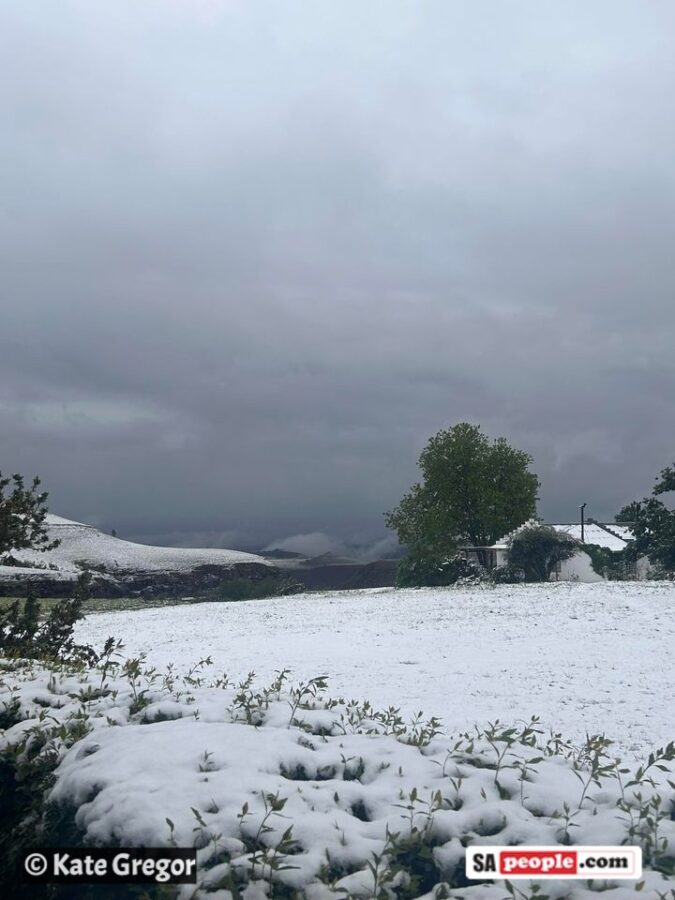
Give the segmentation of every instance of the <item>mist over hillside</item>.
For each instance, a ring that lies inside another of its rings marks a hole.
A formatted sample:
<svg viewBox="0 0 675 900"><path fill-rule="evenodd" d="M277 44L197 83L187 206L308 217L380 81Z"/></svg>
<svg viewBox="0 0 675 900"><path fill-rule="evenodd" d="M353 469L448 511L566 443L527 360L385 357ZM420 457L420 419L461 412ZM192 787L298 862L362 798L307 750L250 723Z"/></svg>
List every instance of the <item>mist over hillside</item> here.
<svg viewBox="0 0 675 900"><path fill-rule="evenodd" d="M394 534L384 532L381 536L369 537L365 536L342 539L324 531L314 531L287 535L263 542L257 541L236 530L205 529L191 532L175 531L154 532L147 534L134 535L133 540L144 543L180 548L230 548L265 556L274 550L285 551L304 558L312 558L326 554L356 562L368 562L380 559L399 559L405 552Z"/></svg>

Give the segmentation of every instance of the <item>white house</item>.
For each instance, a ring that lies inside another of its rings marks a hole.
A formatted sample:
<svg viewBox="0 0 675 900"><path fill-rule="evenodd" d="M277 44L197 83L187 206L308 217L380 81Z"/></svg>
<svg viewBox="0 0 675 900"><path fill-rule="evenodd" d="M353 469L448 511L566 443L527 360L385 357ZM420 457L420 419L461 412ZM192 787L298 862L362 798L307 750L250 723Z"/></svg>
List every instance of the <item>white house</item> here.
<svg viewBox="0 0 675 900"><path fill-rule="evenodd" d="M542 523L536 520L530 520L489 547L467 547L462 550L467 558L475 562L479 561L479 550L486 559L489 568L504 565L508 562L510 541L523 529L543 524L569 535L579 543L579 549L572 558L561 563L551 579L564 581L598 582L606 579L592 568L590 556L583 550L584 544L596 545L615 553L623 551L633 537L630 526L611 523L600 523L591 519L584 523L584 532L582 541L581 523ZM648 577L650 563L645 559L638 559L635 569L635 578L641 580Z"/></svg>

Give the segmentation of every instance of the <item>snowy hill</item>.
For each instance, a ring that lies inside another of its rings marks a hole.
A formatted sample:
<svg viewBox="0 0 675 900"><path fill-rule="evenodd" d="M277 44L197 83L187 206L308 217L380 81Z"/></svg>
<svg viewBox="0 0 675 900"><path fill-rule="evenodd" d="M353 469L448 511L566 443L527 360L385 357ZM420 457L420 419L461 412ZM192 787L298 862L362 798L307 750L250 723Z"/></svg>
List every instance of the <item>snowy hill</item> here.
<svg viewBox="0 0 675 900"><path fill-rule="evenodd" d="M17 555L23 561L49 565L54 563L61 569L80 569L83 563L95 568L102 566L110 573L121 572L148 573L162 571L189 571L198 566L209 565L227 566L239 563L254 563L262 565L270 565L263 558L253 554L225 549L204 549L157 547L130 542L107 534L92 526L50 514L46 517L50 539L59 539L61 543L55 550L42 553L35 551L22 551Z"/></svg>
<svg viewBox="0 0 675 900"><path fill-rule="evenodd" d="M238 576L259 577L277 571L270 562L254 554L226 549L207 549L156 547L130 542L107 534L92 526L50 514L46 521L49 538L60 540L58 548L43 553L33 550L21 550L14 553L21 566L0 566L0 594L7 585L27 580L44 582L47 591L47 584L70 584L85 567L99 573L98 588L109 584L113 593L120 593L113 586L122 586L134 590L150 590L154 583L158 590L163 590L170 586L187 588L204 586L221 578Z"/></svg>

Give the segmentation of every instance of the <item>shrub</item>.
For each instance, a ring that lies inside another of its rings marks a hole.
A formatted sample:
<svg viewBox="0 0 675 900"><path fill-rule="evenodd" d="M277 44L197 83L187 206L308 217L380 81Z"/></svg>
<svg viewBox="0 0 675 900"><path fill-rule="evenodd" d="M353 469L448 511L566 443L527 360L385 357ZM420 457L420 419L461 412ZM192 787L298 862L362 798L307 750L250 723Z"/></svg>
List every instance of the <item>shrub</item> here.
<svg viewBox="0 0 675 900"><path fill-rule="evenodd" d="M31 659L96 662L97 655L91 646L75 644L73 637L74 624L82 617L82 605L89 597L91 575L85 571L78 578L73 598L63 600L54 606L47 617L41 619L41 605L33 594L29 593L22 605L18 598L6 609L0 612L0 654L7 657L21 657Z"/></svg>
<svg viewBox="0 0 675 900"><path fill-rule="evenodd" d="M448 586L459 582L470 583L478 583L486 579L486 572L482 567L468 560L460 554L444 559L438 559L423 557L412 553L400 561L397 568L397 587Z"/></svg>
<svg viewBox="0 0 675 900"><path fill-rule="evenodd" d="M237 578L221 582L215 590L215 597L218 599L235 601L253 599L260 599L268 597L285 596L305 591L304 585L292 578L286 577L281 578L269 576L258 580L246 578Z"/></svg>
<svg viewBox="0 0 675 900"><path fill-rule="evenodd" d="M47 512L46 501L48 494L39 490L40 478L34 478L30 486L26 487L24 477L18 473L4 478L0 472L0 559L8 552L29 548L43 552L51 550L58 546L59 541L50 539L45 523ZM5 492L11 485L11 492Z"/></svg>
<svg viewBox="0 0 675 900"><path fill-rule="evenodd" d="M491 578L494 584L518 584L525 582L525 574L523 570L511 563L507 563L493 569L490 573Z"/></svg>
<svg viewBox="0 0 675 900"><path fill-rule="evenodd" d="M570 536L560 532L550 526L536 525L523 528L511 539L509 551L509 563L511 567L522 570L526 582L543 582L549 580L558 563L571 558L581 546Z"/></svg>
<svg viewBox="0 0 675 900"><path fill-rule="evenodd" d="M636 563L626 551L615 552L599 545L589 544L584 544L583 550L590 557L593 570L598 574L609 580L634 580L636 576Z"/></svg>
<svg viewBox="0 0 675 900"><path fill-rule="evenodd" d="M659 564L657 564L652 566L648 576L651 581L675 581L675 572L667 569Z"/></svg>

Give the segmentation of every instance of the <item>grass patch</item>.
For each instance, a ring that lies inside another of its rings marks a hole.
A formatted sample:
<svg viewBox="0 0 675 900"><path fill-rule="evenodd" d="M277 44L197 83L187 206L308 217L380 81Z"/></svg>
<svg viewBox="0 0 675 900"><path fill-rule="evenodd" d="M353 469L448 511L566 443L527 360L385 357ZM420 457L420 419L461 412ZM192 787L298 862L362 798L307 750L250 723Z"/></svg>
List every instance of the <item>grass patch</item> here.
<svg viewBox="0 0 675 900"><path fill-rule="evenodd" d="M101 612L137 610L151 607L170 606L198 602L205 602L205 599L189 598L166 598L156 597L145 599L138 597L130 597L128 598L92 598L83 603L82 610L85 614ZM46 598L40 597L40 604L43 612L48 613L64 598ZM0 597L0 611L9 608L17 598L22 601L26 598L22 597Z"/></svg>

